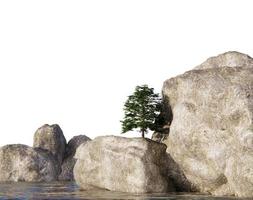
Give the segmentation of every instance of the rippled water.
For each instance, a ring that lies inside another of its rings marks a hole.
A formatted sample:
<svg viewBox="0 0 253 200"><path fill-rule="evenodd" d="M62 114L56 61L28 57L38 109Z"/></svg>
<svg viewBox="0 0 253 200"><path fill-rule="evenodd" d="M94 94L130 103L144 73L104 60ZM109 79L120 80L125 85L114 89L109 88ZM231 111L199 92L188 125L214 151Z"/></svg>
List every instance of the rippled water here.
<svg viewBox="0 0 253 200"><path fill-rule="evenodd" d="M233 197L213 197L205 195L195 194L151 194L137 195L119 192L114 192L103 190L81 191L78 187L74 182L55 182L53 183L8 183L0 184L0 199L16 199L20 200L27 199L68 199L72 200L77 199L128 199L149 200L153 200L157 199L162 200L168 199L166 200L233 200L238 199Z"/></svg>

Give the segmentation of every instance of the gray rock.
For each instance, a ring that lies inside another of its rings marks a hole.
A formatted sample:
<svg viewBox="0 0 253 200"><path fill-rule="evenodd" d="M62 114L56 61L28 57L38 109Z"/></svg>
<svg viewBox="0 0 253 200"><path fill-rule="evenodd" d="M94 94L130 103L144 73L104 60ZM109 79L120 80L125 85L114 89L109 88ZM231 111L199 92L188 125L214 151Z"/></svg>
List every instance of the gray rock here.
<svg viewBox="0 0 253 200"><path fill-rule="evenodd" d="M64 157L66 144L66 140L60 127L56 124L51 125L45 124L36 131L34 135L33 146L33 147L42 149L47 150L52 153L52 154L58 162L60 166L61 165Z"/></svg>
<svg viewBox="0 0 253 200"><path fill-rule="evenodd" d="M167 180L166 152L166 146L163 144L155 142L151 140L140 138L127 138L112 136L105 136L103 137L98 137L93 140L81 145L77 150L76 155L77 161L74 168L74 176L77 183L84 190L95 188L102 188L114 191L137 193L156 192L164 192L173 191L174 189L169 180Z"/></svg>
<svg viewBox="0 0 253 200"><path fill-rule="evenodd" d="M86 142L91 140L90 138L84 135L77 135L79 136L75 136L68 142L65 155L61 168L61 173L59 177L59 180L66 181L70 181L74 180L73 171L74 166L76 162L76 160L74 157L76 150L81 144L86 143Z"/></svg>
<svg viewBox="0 0 253 200"><path fill-rule="evenodd" d="M66 157L71 156L73 157L75 155L76 151L77 148L83 143L91 140L90 138L84 135L77 135L79 136L74 136L74 137L70 139L67 145L66 152Z"/></svg>
<svg viewBox="0 0 253 200"><path fill-rule="evenodd" d="M165 81L163 88L163 94L169 101L167 105L172 109L173 117L170 127L169 137L163 141L168 146L167 151L175 161L182 169L187 179L202 192L209 192L216 195L235 195L241 197L253 197L253 191L253 102L253 59L246 55L235 52L229 52L210 59L195 69L184 74Z"/></svg>
<svg viewBox="0 0 253 200"><path fill-rule="evenodd" d="M53 181L57 180L57 171L55 163L52 156L51 158L47 153L43 153L42 151L38 151L32 148L25 145L17 144L12 145L7 145L0 148L0 181L11 181L15 182L19 181L36 182L40 182L45 181L43 182Z"/></svg>

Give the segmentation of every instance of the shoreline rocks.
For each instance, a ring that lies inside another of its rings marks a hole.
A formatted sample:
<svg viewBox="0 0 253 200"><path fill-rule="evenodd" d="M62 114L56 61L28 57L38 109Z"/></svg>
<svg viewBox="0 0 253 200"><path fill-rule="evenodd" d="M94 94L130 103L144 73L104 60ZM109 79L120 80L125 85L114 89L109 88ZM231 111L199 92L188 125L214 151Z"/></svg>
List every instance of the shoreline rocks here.
<svg viewBox="0 0 253 200"><path fill-rule="evenodd" d="M159 131L153 134L153 139L163 143L154 142L148 139L138 138L127 138L112 136L105 136L97 137L92 141L84 135L75 136L66 145L66 140L60 127L56 124L50 126L46 124L37 130L34 136L34 148L19 144L7 145L0 148L0 181L26 181L31 182L65 180L73 180L73 174L78 185L85 190L100 188L109 190L134 193L169 192L177 191L184 192L199 191L221 196L230 195L241 197L253 197L253 75L253 59L247 55L236 52L228 52L209 59L192 70L164 82L163 89L164 107L162 116L164 121Z"/></svg>
<svg viewBox="0 0 253 200"><path fill-rule="evenodd" d="M172 184L167 178L166 153L166 145L152 141L152 140L140 138L128 138L112 136L102 136L96 138L93 140L81 145L77 150L75 157L77 160L74 170L74 176L77 184L84 190L95 188L102 188L113 191L117 191L135 193L164 192L174 191L174 188Z"/></svg>
<svg viewBox="0 0 253 200"><path fill-rule="evenodd" d="M55 124L51 125L45 124L36 131L34 135L34 143L33 147L28 147L30 146L20 144L16 144L6 145L0 148L0 182L7 182L5 181L16 182L22 181L29 182L47 182L60 180L63 181L73 181L73 168L75 164L76 160L74 159L74 155L77 147L89 140L90 140L87 136L83 135L76 136L71 139L67 145L66 140L61 129L59 125Z"/></svg>

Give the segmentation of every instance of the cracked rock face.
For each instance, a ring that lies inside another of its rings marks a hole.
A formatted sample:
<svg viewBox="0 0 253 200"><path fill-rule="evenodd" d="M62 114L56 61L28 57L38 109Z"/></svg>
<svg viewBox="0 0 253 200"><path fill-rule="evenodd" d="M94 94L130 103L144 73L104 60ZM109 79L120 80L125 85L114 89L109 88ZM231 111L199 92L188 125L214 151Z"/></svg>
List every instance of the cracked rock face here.
<svg viewBox="0 0 253 200"><path fill-rule="evenodd" d="M32 148L25 145L17 144L12 145L7 145L0 148L0 182L7 181L16 182L20 181L35 182L46 182L53 181L57 180L58 171L57 166L53 158L48 154L38 150Z"/></svg>
<svg viewBox="0 0 253 200"><path fill-rule="evenodd" d="M168 138L163 141L168 147L167 151L182 169L187 179L197 187L200 191L209 192L216 195L234 195L242 197L246 197L253 196L253 93L253 59L246 55L236 52L230 52L211 58L193 70L164 82L163 90L163 94L169 101L168 107L172 107L173 119L170 126L170 133Z"/></svg>
<svg viewBox="0 0 253 200"><path fill-rule="evenodd" d="M93 140L81 145L77 150L75 157L77 161L74 168L74 176L77 183L82 189L102 188L114 191L137 193L156 192L164 192L173 191L174 189L170 183L166 178L167 176L166 172L167 168L165 161L167 158L166 149L166 145L149 140L138 138L127 138L112 136L105 136L103 137L98 137Z"/></svg>

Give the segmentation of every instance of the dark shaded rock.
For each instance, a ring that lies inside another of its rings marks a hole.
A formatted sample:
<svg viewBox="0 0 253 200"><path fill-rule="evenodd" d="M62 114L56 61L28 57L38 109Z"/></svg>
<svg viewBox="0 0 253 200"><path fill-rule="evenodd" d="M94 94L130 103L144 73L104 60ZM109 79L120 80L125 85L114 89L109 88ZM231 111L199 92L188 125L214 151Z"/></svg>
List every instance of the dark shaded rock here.
<svg viewBox="0 0 253 200"><path fill-rule="evenodd" d="M73 171L74 166L76 162L76 160L74 157L76 150L81 144L86 143L86 142L91 140L90 138L84 135L77 135L79 136L75 136L68 142L65 155L61 168L61 173L59 177L59 180L67 181L71 181L74 180Z"/></svg>
<svg viewBox="0 0 253 200"><path fill-rule="evenodd" d="M90 138L84 135L77 135L79 136L74 136L74 137L70 139L67 145L65 157L72 156L74 156L76 152L76 149L83 143L91 140Z"/></svg>
<svg viewBox="0 0 253 200"><path fill-rule="evenodd" d="M168 177L171 181L173 184L177 192L197 192L199 189L188 180L185 175L183 171L180 167L168 153L167 156L167 160L166 160L168 168L167 169L167 173Z"/></svg>

